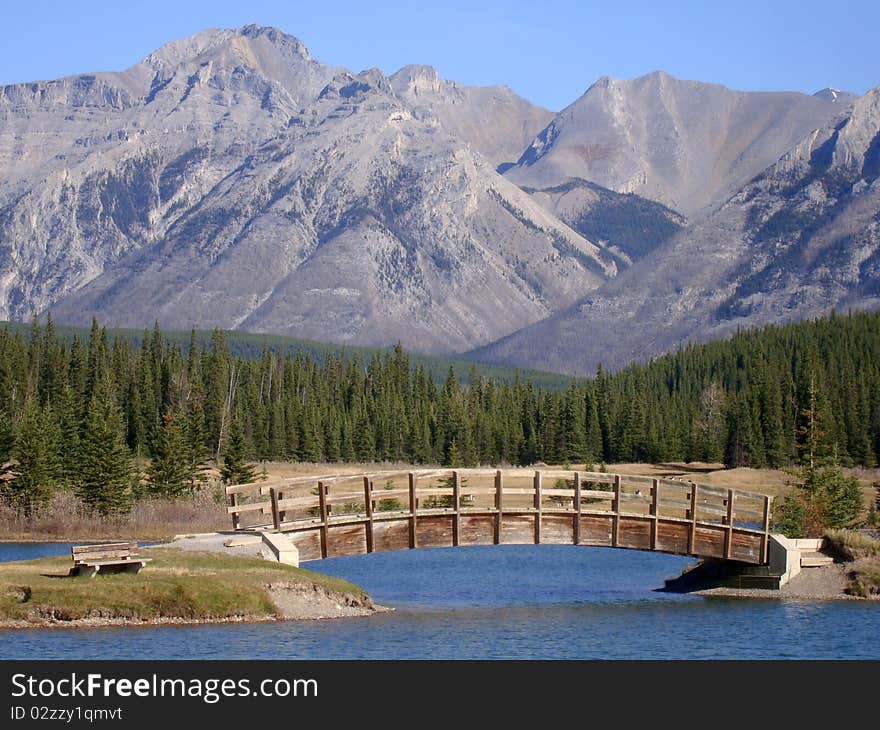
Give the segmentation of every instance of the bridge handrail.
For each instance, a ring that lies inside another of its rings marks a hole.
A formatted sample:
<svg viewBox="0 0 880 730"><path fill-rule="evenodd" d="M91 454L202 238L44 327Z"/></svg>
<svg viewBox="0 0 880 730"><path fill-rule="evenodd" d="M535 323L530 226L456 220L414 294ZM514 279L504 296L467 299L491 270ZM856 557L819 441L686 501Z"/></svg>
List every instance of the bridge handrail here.
<svg viewBox="0 0 880 730"><path fill-rule="evenodd" d="M769 531L771 496L762 493L700 484L687 480L602 472L550 469L433 468L408 470L395 469L349 474L326 474L228 486L225 490L231 502L227 509L235 529L241 529L241 516L256 512L271 517L271 524L261 525L278 529L312 529L316 525L324 529L335 520L370 522L374 519L387 519L388 511L381 509L381 501L408 497L408 504L397 511L405 518L445 511L459 519L459 515L515 513L596 514L645 517L691 523L691 543L695 539L697 526L726 527L730 545L734 532L763 534L765 544ZM493 477L495 486L463 484L468 477ZM362 489L333 493L330 488L358 481L362 482ZM564 479L572 484L570 488L543 487L543 481ZM531 497L531 504L504 505L505 497ZM531 486L503 486L506 478L532 480ZM489 505L472 505L474 498L494 494L496 499ZM387 479L392 482L391 489L375 488L374 480ZM428 486L423 482L429 479L451 480L452 484ZM407 478L407 487L393 486L393 480ZM299 488L311 488L312 494L290 494ZM557 501L553 506L542 505L546 497ZM452 499L451 504L436 503L435 498ZM333 513L334 504L343 507L343 513ZM607 489L591 488L595 484L608 485ZM424 498L431 498L430 504L423 504ZM647 515L637 509L648 509Z"/></svg>

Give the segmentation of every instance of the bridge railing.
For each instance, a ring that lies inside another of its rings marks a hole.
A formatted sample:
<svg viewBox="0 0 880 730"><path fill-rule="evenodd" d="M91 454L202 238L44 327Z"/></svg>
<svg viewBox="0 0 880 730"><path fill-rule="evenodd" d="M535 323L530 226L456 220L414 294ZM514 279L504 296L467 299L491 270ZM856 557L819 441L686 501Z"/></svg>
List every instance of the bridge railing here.
<svg viewBox="0 0 880 730"><path fill-rule="evenodd" d="M515 469L446 469L396 470L300 477L226 487L230 503L227 509L235 529L322 530L322 555L326 557L326 533L331 526L364 525L367 553L373 550L374 523L392 520L408 520L411 547L415 547L418 518L447 515L452 517L452 544L458 544L462 519L479 515L494 517L495 542L500 542L504 518L534 516L534 543L542 542L543 517L572 516L573 542L579 545L582 520L592 516L610 519L610 546L622 546L619 529L638 519L650 523L650 548L658 550L658 523L687 523L687 546L675 551L700 555L700 541L708 530L724 541L722 557L732 557L735 535L760 536L761 562L766 561L770 516L771 497L756 492L699 484L690 481L591 471Z"/></svg>

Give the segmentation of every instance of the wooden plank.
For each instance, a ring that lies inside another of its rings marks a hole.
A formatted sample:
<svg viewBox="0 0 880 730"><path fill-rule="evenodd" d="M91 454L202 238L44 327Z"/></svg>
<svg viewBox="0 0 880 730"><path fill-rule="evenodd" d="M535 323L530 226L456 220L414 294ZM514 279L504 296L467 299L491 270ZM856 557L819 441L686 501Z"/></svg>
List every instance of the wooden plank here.
<svg viewBox="0 0 880 730"><path fill-rule="evenodd" d="M501 529L503 517L503 474L501 470L497 470L495 476L495 506L496 512L494 532L494 544L500 544L501 540Z"/></svg>
<svg viewBox="0 0 880 730"><path fill-rule="evenodd" d="M250 484L234 485L230 485L224 488L227 495L237 494L241 495L248 494L264 494L263 490L266 486L256 483L248 483Z"/></svg>
<svg viewBox="0 0 880 730"><path fill-rule="evenodd" d="M614 475L612 511L614 513L612 525L612 547L617 547L619 540L619 533L620 519L619 515L620 509L620 504L621 484L620 475Z"/></svg>
<svg viewBox="0 0 880 730"><path fill-rule="evenodd" d="M108 551L102 551L94 552L72 556L73 561L77 563L83 562L108 561L115 562L128 560L137 555L137 553L129 550L110 550Z"/></svg>
<svg viewBox="0 0 880 730"><path fill-rule="evenodd" d="M610 514L606 516L600 516L585 514L581 514L581 526L580 545L589 545L610 546L612 533L612 518Z"/></svg>
<svg viewBox="0 0 880 730"><path fill-rule="evenodd" d="M360 501L363 496L363 491L352 492L328 494L328 503L333 504L355 501ZM406 496L408 492L405 488L377 490L374 499L386 499ZM371 482L368 477L363 477L369 482Z"/></svg>
<svg viewBox="0 0 880 730"><path fill-rule="evenodd" d="M647 486L653 484L653 478L648 476L632 475L626 475L620 474L622 485Z"/></svg>
<svg viewBox="0 0 880 730"><path fill-rule="evenodd" d="M699 487L701 496L706 497L714 497L722 499L726 499L730 490L725 488L702 484L700 484Z"/></svg>
<svg viewBox="0 0 880 730"><path fill-rule="evenodd" d="M574 474L574 490L575 514L573 524L573 545L580 545L580 526L581 504L581 491L580 474L576 471Z"/></svg>
<svg viewBox="0 0 880 730"><path fill-rule="evenodd" d="M761 561L763 565L769 562L769 540L770 518L771 497L764 495L763 526L762 552Z"/></svg>
<svg viewBox="0 0 880 730"><path fill-rule="evenodd" d="M762 549L763 536L761 533L755 534L746 534L742 533L738 530L734 530L732 539L733 543L731 553L731 559L753 564L763 564Z"/></svg>
<svg viewBox="0 0 880 730"><path fill-rule="evenodd" d="M313 507L318 506L316 495L309 495L307 496L295 497L279 499L278 504L279 510L283 511L294 510L303 507Z"/></svg>
<svg viewBox="0 0 880 730"><path fill-rule="evenodd" d="M89 545L71 546L71 552L72 556L86 555L103 552L112 551L123 551L127 554L134 550L138 549L138 542L117 542L115 543L104 543Z"/></svg>
<svg viewBox="0 0 880 730"><path fill-rule="evenodd" d="M687 555L690 531L690 524L683 521L675 521L665 520L661 518L658 522L657 530L658 534L657 542L658 544L657 549L662 551Z"/></svg>
<svg viewBox="0 0 880 730"><path fill-rule="evenodd" d="M612 491L596 490L591 490L581 489L581 495L583 499L591 499L614 500L614 494Z"/></svg>
<svg viewBox="0 0 880 730"><path fill-rule="evenodd" d="M725 558L725 542L726 528L719 525L715 526L695 525L694 537L692 554L705 557Z"/></svg>
<svg viewBox="0 0 880 730"><path fill-rule="evenodd" d="M329 486L319 480L318 485L319 506L321 523L320 531L321 553L321 558L326 558L328 554L327 549L327 528L328 516L327 501L326 497Z"/></svg>
<svg viewBox="0 0 880 730"><path fill-rule="evenodd" d="M574 514L569 513L559 513L555 514L542 511L541 544L559 544L572 545L573 525Z"/></svg>
<svg viewBox="0 0 880 730"><path fill-rule="evenodd" d="M408 472L408 479L409 505L410 516L409 527L409 546L412 550L417 547L417 535L416 531L417 517L417 499L416 495L417 483L417 475L413 472Z"/></svg>
<svg viewBox="0 0 880 730"><path fill-rule="evenodd" d="M265 511L270 508L271 504L270 502L261 502L257 503L241 504L235 507L227 507L226 510L228 514L239 514L251 511Z"/></svg>
<svg viewBox="0 0 880 730"><path fill-rule="evenodd" d="M327 557L335 557L366 554L367 549L365 532L361 524L328 525L327 534Z"/></svg>
<svg viewBox="0 0 880 730"><path fill-rule="evenodd" d="M420 547L447 547L452 546L453 517L450 513L445 515L421 515L418 524L418 541Z"/></svg>
<svg viewBox="0 0 880 730"><path fill-rule="evenodd" d="M371 554L374 550L374 538L373 507L372 484L368 477L363 477L363 492L366 516L367 520L365 524L366 552Z"/></svg>
<svg viewBox="0 0 880 730"><path fill-rule="evenodd" d="M582 472L581 477L583 481L588 482L602 483L613 484L615 475L604 472Z"/></svg>
<svg viewBox="0 0 880 730"><path fill-rule="evenodd" d="M625 517L621 516L619 519L619 528L618 547L623 547L642 550L649 550L651 542L651 530L654 520L647 516L641 517Z"/></svg>
<svg viewBox="0 0 880 730"><path fill-rule="evenodd" d="M734 490L728 488L726 521L727 529L725 537L725 547L724 552L725 558L730 559L732 547L734 505L735 497Z"/></svg>
<svg viewBox="0 0 880 730"><path fill-rule="evenodd" d="M659 480L655 478L652 482L650 514L654 517L651 524L650 545L650 550L657 550L657 524L659 512L659 493L660 485Z"/></svg>
<svg viewBox="0 0 880 730"><path fill-rule="evenodd" d="M458 540L460 545L491 545L494 541L494 515L476 515L466 514L461 517Z"/></svg>
<svg viewBox="0 0 880 730"><path fill-rule="evenodd" d="M542 495L546 497L557 496L566 497L572 500L574 492L570 489L564 489L553 488L549 489L542 489Z"/></svg>
<svg viewBox="0 0 880 730"><path fill-rule="evenodd" d="M688 554L693 554L694 550L696 531L696 518L697 496L697 485L691 482L690 499L690 506L688 516L691 521L688 542Z"/></svg>
<svg viewBox="0 0 880 730"><path fill-rule="evenodd" d="M459 471L453 471L453 506L454 510L453 521L452 536L453 546L458 546L459 542L460 522L460 517L461 481Z"/></svg>
<svg viewBox="0 0 880 730"><path fill-rule="evenodd" d="M534 518L530 515L512 515L507 512L505 512L501 530L501 540L503 544L532 544L534 541Z"/></svg>
<svg viewBox="0 0 880 730"><path fill-rule="evenodd" d="M541 480L541 471L535 471L534 478L534 506L536 511L534 527L534 544L540 544L541 540L541 506L542 494L541 489L542 485Z"/></svg>
<svg viewBox="0 0 880 730"><path fill-rule="evenodd" d="M408 549L410 542L409 527L410 519L404 519L381 521L376 521L375 525L374 542L374 548L376 552Z"/></svg>

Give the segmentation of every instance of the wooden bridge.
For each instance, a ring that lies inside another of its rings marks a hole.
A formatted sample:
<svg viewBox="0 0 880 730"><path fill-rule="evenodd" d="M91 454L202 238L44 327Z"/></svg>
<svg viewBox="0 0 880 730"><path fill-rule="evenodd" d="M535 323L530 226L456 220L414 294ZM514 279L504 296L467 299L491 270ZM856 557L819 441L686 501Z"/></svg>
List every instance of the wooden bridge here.
<svg viewBox="0 0 880 730"><path fill-rule="evenodd" d="M298 549L303 560L412 548L496 544L572 544L637 549L757 564L767 564L771 499L768 495L683 481L630 475L550 469L461 469L445 470L385 471L369 473L302 477L226 487L234 530L272 529L284 532Z"/></svg>

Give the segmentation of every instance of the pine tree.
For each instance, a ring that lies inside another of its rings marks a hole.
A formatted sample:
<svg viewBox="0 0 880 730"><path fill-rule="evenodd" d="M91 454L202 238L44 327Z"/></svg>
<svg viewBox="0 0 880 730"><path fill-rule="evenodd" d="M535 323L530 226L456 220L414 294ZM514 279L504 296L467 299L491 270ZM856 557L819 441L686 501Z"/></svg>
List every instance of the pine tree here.
<svg viewBox="0 0 880 730"><path fill-rule="evenodd" d="M107 515L123 512L130 507L132 495L132 481L131 454L125 442L123 422L118 408L106 389L99 388L99 392L92 399L87 410L81 447L81 461L75 491L92 510Z"/></svg>
<svg viewBox="0 0 880 730"><path fill-rule="evenodd" d="M207 481L207 474L208 468L206 463L210 456L209 450L206 444L207 440L205 425L204 411L199 401L194 396L188 405L181 426L185 451L187 480L191 494L195 492L200 485Z"/></svg>
<svg viewBox="0 0 880 730"><path fill-rule="evenodd" d="M153 456L146 472L149 490L152 494L169 497L177 497L192 488L189 452L186 435L179 418L169 412L163 419L163 426L157 437L152 451Z"/></svg>
<svg viewBox="0 0 880 730"><path fill-rule="evenodd" d="M229 439L223 457L223 463L220 469L220 475L223 482L228 485L250 483L256 481L256 471L253 465L247 462L243 435L241 431L239 419L235 418L232 422L229 433Z"/></svg>
<svg viewBox="0 0 880 730"><path fill-rule="evenodd" d="M23 418L18 427L12 452L14 462L12 470L16 477L7 483L7 492L12 503L27 515L37 511L49 501L53 489L59 478L60 468L57 452L57 429L50 407L42 408L33 400L26 408Z"/></svg>

